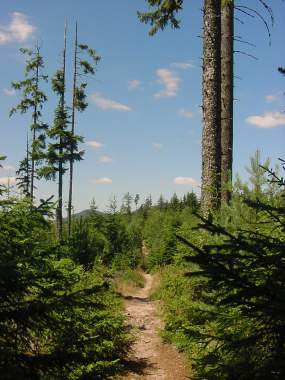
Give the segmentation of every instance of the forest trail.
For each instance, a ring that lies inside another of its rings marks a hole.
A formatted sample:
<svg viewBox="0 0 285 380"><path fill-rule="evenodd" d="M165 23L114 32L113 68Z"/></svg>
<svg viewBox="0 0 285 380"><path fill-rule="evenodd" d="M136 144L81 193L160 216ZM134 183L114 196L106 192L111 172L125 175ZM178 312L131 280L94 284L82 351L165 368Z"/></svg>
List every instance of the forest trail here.
<svg viewBox="0 0 285 380"><path fill-rule="evenodd" d="M154 282L154 278L151 274L143 273L145 284L144 288L135 290L130 294L125 295L125 309L131 327L137 331L136 340L132 347L132 351L127 360L128 372L119 379L138 380L136 379L163 380L185 380L191 378L187 375L187 371L184 358L173 346L163 343L158 333L162 329L163 325L159 315L159 306L157 301L151 301L150 296L152 292Z"/></svg>

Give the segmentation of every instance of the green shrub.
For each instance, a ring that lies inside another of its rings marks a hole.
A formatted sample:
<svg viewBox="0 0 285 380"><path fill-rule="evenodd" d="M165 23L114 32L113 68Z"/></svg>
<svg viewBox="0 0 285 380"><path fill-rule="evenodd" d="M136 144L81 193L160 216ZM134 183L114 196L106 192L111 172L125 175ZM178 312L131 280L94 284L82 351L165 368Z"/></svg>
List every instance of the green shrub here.
<svg viewBox="0 0 285 380"><path fill-rule="evenodd" d="M0 218L0 316L0 376L2 380L65 379L107 379L120 368L120 359L127 349L129 342L120 305L110 289L109 281L98 268L88 272L69 258L69 246L59 245L54 241L51 226L42 208L35 209L26 201L9 200L1 203Z"/></svg>
<svg viewBox="0 0 285 380"><path fill-rule="evenodd" d="M282 191L275 187L275 195L264 193L253 193L247 188L246 193L235 192L230 206L224 206L220 213L208 220L201 218L198 226L189 230L184 222L178 232L182 244L177 244L177 255L188 259L188 264L179 261L163 270L161 285L158 295L163 301L166 321L164 335L165 339L170 340L187 353L193 367L193 378L212 380L264 380L268 379L281 380L285 378L285 313L284 308L285 286L285 226L284 189L285 184L282 178L279 182ZM272 174L276 182L277 177Z"/></svg>
<svg viewBox="0 0 285 380"><path fill-rule="evenodd" d="M143 276L141 272L137 270L127 269L126 270L118 272L116 275L116 278L117 282L121 283L125 283L127 286L138 287L143 288L145 283L144 277Z"/></svg>

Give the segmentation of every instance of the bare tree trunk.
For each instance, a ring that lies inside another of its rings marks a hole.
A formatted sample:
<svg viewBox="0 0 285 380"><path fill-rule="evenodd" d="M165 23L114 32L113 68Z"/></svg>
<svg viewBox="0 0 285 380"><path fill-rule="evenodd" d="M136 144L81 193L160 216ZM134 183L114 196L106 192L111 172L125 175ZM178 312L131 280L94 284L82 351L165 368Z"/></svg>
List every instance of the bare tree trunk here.
<svg viewBox="0 0 285 380"><path fill-rule="evenodd" d="M77 48L78 43L77 38L78 33L77 32L77 22L76 24L75 42L74 55L74 66L73 87L73 91L72 112L71 129L72 135L74 135L75 129L75 123L76 91L77 69L77 52L78 46ZM72 236L71 235L72 223L72 207L73 185L73 155L74 151L72 146L71 148L70 168L69 183L69 189L68 210L68 237Z"/></svg>
<svg viewBox="0 0 285 380"><path fill-rule="evenodd" d="M36 139L36 133L35 129L33 129L32 134L32 141L31 158L31 184L30 195L31 201L33 204L34 196L34 179L35 167L34 150L34 143ZM36 122L34 119L34 123ZM36 110L36 105L35 108ZM35 110L34 112L36 112Z"/></svg>
<svg viewBox="0 0 285 380"><path fill-rule="evenodd" d="M59 241L62 241L63 235L63 218L62 214L63 204L63 177L64 171L62 154L63 156L63 144L62 137L60 137L59 146L59 156L58 179L58 196L57 219L57 227L58 237ZM64 115L65 107L65 82L66 60L66 36L67 26L65 23L64 39L63 62L63 91L61 95L61 100L62 116ZM61 121L65 124L65 119ZM65 125L61 126L64 130Z"/></svg>
<svg viewBox="0 0 285 380"><path fill-rule="evenodd" d="M221 153L221 175L222 197L222 201L228 203L231 198L232 173L233 151L233 71L234 37L234 0L228 2L222 7L221 26Z"/></svg>
<svg viewBox="0 0 285 380"><path fill-rule="evenodd" d="M203 122L202 145L202 174L201 205L203 214L206 215L215 209L219 207L221 186L220 176L221 160L221 61L220 57L221 45L221 0L204 0L204 22L203 55Z"/></svg>
<svg viewBox="0 0 285 380"><path fill-rule="evenodd" d="M32 135L31 164L31 192L30 190L31 200L33 204L34 196L34 188L35 168L35 150L34 146L36 138L36 130L35 128L38 122L38 117L37 100L35 100L33 116L33 128ZM37 64L36 71L36 92L38 92L39 76L39 67ZM37 53L39 56L39 48L37 45Z"/></svg>
<svg viewBox="0 0 285 380"><path fill-rule="evenodd" d="M29 164L30 162L29 145L29 135L27 131L26 149L26 173L27 179L26 177L25 192L26 196L30 197L30 175L29 177L30 168Z"/></svg>

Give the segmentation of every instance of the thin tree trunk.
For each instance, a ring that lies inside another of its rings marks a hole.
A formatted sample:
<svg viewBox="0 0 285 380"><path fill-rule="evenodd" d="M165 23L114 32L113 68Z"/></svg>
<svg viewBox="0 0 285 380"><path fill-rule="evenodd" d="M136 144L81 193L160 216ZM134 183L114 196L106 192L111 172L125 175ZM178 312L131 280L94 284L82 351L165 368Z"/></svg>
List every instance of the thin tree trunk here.
<svg viewBox="0 0 285 380"><path fill-rule="evenodd" d="M35 129L33 129L32 136L32 148L31 153L32 151L31 158L31 188L30 195L32 203L33 203L34 195L34 179L35 167L34 150L34 144L36 137L36 133Z"/></svg>
<svg viewBox="0 0 285 380"><path fill-rule="evenodd" d="M33 122L32 141L32 145L31 164L31 190L30 194L31 196L31 200L33 203L34 195L34 187L35 167L35 157L34 146L36 138L36 131L35 127L36 127L38 121L37 108L37 100L35 100L33 118ZM36 74L36 92L38 92L39 74L39 68L37 63ZM39 49L37 46L37 53L39 56Z"/></svg>
<svg viewBox="0 0 285 380"><path fill-rule="evenodd" d="M222 7L221 26L221 153L221 174L222 196L222 201L228 203L231 198L232 173L233 151L233 66L234 44L234 0L228 2Z"/></svg>
<svg viewBox="0 0 285 380"><path fill-rule="evenodd" d="M26 151L26 177L27 175L25 189L26 197L30 197L30 180L29 173L30 169L29 165L30 161L29 148L29 135L27 131Z"/></svg>
<svg viewBox="0 0 285 380"><path fill-rule="evenodd" d="M221 183L220 179L221 157L221 65L220 55L221 39L221 0L204 0L204 22L203 55L203 122L202 145L202 178L201 201L202 212L206 215L220 206L220 190Z"/></svg>
<svg viewBox="0 0 285 380"><path fill-rule="evenodd" d="M63 165L63 160L62 156L63 152L63 142L62 137L60 137L59 146L59 156L58 179L58 198L57 217L57 221L58 237L59 241L62 241L63 235L63 219L62 215L63 201L63 174L64 170ZM65 23L64 39L63 62L63 91L61 97L61 105L62 117L64 117L65 105L65 81L66 59L66 34L67 26ZM65 125L62 125L63 130L65 127ZM66 120L62 120L64 124Z"/></svg>
<svg viewBox="0 0 285 380"><path fill-rule="evenodd" d="M78 45L77 38L77 22L76 24L75 42L74 55L74 66L73 87L73 91L72 112L71 129L72 135L73 137L75 130L75 121L76 91L77 69L77 43ZM68 234L69 238L71 236L72 222L72 207L73 185L73 152L74 154L73 146L71 146L70 170L69 181L69 190L68 211Z"/></svg>

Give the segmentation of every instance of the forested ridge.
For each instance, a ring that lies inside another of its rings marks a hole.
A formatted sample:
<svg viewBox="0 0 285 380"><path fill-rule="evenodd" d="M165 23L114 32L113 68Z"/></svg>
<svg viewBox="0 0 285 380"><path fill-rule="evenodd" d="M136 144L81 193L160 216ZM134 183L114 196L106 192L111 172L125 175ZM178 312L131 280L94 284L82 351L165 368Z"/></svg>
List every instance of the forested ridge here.
<svg viewBox="0 0 285 380"><path fill-rule="evenodd" d="M79 41L81 25L76 23L74 40L70 42L70 33L66 22L57 72L48 76L40 45L19 49L25 61L25 71L21 80L12 82L11 86L20 96L20 101L11 109L10 114L30 115L31 124L26 126L27 138L23 145L25 156L18 166L15 186L0 184L0 376L2 380L112 379L145 379L270 380L285 379L285 183L284 179L285 161L277 157L264 159L259 150L253 153L246 169L248 180L233 176L234 18L237 11L262 20L269 37L274 17L269 1L255 0L262 5L263 15L246 5L237 5L235 1L205 0L203 11L202 111L203 115L201 193L189 191L182 196L175 193L168 197L162 194L156 199L126 192L123 198L112 197L104 212L97 206L95 193L88 210L77 213L73 212L77 168L85 158L81 147L84 137L78 134L76 128L82 113L88 111L88 87L100 71L101 57L93 47ZM169 25L175 29L182 27L178 15L183 9L183 0L147 0L148 10L138 12L138 20L150 25L150 36ZM42 88L49 83L56 103L51 124L44 122L44 110L49 100ZM53 181L56 185L56 195L37 199L36 190L40 181ZM153 364L175 367L170 355L177 361L177 373L170 374ZM279 66L280 82L284 81L285 68ZM142 348L145 342L150 347L147 356ZM5 165L7 157L3 155L0 159L1 167ZM72 56L66 53L71 43ZM67 69L73 74L68 82ZM134 315L138 310L143 310L142 315ZM159 355L151 350L160 349Z"/></svg>

